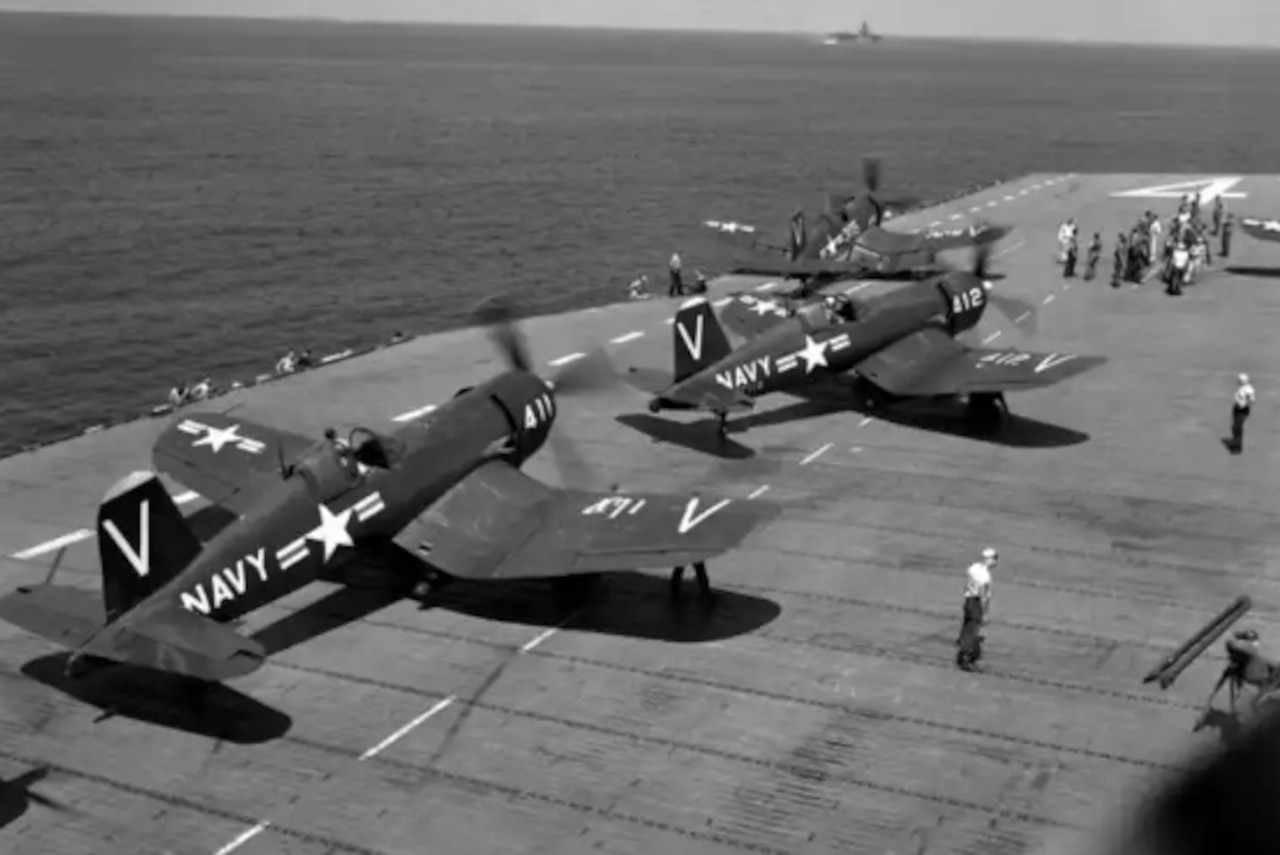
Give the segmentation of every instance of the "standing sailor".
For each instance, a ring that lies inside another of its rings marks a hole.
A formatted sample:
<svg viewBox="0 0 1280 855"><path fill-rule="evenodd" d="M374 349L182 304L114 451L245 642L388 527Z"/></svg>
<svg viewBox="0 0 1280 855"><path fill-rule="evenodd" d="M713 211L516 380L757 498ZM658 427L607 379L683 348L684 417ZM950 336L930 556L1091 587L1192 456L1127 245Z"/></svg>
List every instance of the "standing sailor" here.
<svg viewBox="0 0 1280 855"><path fill-rule="evenodd" d="M981 644L983 639L980 632L988 617L991 598L991 572L998 560L998 552L993 548L988 547L983 550L982 561L972 564L968 569L962 609L963 614L961 631L957 643L957 666L966 671L980 671L977 662L982 657Z"/></svg>
<svg viewBox="0 0 1280 855"><path fill-rule="evenodd" d="M1232 421L1232 435L1229 449L1234 454L1240 454L1243 449L1243 435L1244 425L1251 411L1252 404L1256 401L1256 394L1247 374L1238 375L1238 387L1233 398Z"/></svg>

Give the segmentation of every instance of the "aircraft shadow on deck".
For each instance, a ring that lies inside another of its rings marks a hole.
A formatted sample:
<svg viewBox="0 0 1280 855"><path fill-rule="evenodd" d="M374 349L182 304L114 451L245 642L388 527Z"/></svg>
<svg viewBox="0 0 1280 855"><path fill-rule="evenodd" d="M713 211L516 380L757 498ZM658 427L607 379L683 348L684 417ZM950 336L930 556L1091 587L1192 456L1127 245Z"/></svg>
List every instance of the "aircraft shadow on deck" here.
<svg viewBox="0 0 1280 855"><path fill-rule="evenodd" d="M1225 268L1225 272L1237 275L1241 275L1262 278L1280 278L1280 266L1272 267L1267 267L1248 265L1230 265Z"/></svg>
<svg viewBox="0 0 1280 855"><path fill-rule="evenodd" d="M191 678L151 669L115 663L95 663L94 670L76 680L66 676L67 652L37 658L23 665L20 672L38 682L104 712L98 720L116 716L237 744L260 744L283 736L292 727L292 720L287 714L266 705L224 684L204 683Z"/></svg>
<svg viewBox="0 0 1280 855"><path fill-rule="evenodd" d="M689 644L726 639L752 632L778 618L782 607L770 600L716 587L716 563L709 563L715 597L711 604L700 599L692 573L687 573L681 598L671 599L668 577L636 572L603 573L586 598L575 608L560 595L554 580L495 582L455 581L430 596L419 608L424 622L430 622L430 613L437 609L489 621L546 628L563 627L576 631ZM272 655L346 624L354 622L398 601L406 592L393 587L373 588L343 586L256 633L254 637Z"/></svg>
<svg viewBox="0 0 1280 855"><path fill-rule="evenodd" d="M0 830L21 818L33 804L43 804L43 798L29 789L36 784L48 774L46 766L26 772L11 779L0 779Z"/></svg>
<svg viewBox="0 0 1280 855"><path fill-rule="evenodd" d="M617 416L619 422L663 441L719 456L746 458L755 453L733 450L727 455L717 447L725 444L733 449L746 448L731 435L747 433L752 429L788 423L843 412L874 417L878 420L905 427L957 436L994 444L1024 448L1058 448L1080 444L1091 439L1088 434L1021 415L1016 412L1017 395L1012 396L1010 418L998 431L988 433L972 424L963 405L953 400L920 400L885 406L872 406L847 387L816 384L810 388L786 392L801 401L729 419L728 425L729 439L722 441L717 438L714 419L704 418L690 422L679 422L646 415Z"/></svg>

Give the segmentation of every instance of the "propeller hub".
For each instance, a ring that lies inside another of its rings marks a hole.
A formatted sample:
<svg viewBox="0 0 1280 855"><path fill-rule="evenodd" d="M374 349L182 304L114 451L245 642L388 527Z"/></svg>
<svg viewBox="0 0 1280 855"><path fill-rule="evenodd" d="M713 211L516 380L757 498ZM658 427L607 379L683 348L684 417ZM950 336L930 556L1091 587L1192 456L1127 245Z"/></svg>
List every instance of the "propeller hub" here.
<svg viewBox="0 0 1280 855"><path fill-rule="evenodd" d="M987 291L991 290L993 286L991 281L987 280L983 280L982 284L983 288Z"/></svg>

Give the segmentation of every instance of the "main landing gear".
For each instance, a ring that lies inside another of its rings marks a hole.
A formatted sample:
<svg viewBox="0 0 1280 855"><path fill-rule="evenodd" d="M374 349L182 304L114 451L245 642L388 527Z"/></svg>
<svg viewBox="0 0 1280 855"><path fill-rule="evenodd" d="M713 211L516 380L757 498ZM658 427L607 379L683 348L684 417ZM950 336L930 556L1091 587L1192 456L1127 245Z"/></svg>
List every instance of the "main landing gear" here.
<svg viewBox="0 0 1280 855"><path fill-rule="evenodd" d="M717 437L722 441L727 439L728 435L727 413L717 413Z"/></svg>
<svg viewBox="0 0 1280 855"><path fill-rule="evenodd" d="M715 598L710 585L707 570L704 562L694 562L693 567L699 590L700 597L704 603L709 603ZM682 565L674 568L670 579L670 595L673 600L680 598L682 590L684 573L686 568Z"/></svg>
<svg viewBox="0 0 1280 855"><path fill-rule="evenodd" d="M968 395L968 412L970 420L977 428L984 430L996 430L1009 420L1009 411L1003 393L976 393Z"/></svg>

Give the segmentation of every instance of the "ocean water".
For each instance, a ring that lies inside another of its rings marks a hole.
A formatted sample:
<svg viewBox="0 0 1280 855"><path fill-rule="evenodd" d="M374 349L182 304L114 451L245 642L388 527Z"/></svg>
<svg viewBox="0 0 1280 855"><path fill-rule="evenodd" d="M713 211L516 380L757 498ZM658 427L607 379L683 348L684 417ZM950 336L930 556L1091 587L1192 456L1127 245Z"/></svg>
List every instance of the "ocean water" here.
<svg viewBox="0 0 1280 855"><path fill-rule="evenodd" d="M857 186L863 154L883 154L886 192L937 198L978 183L1035 171L1280 172L1280 116L1274 108L1280 52L1100 47L892 40L873 47L823 48L803 37L157 19L0 15L0 453L148 409L176 382L209 374L222 383L267 371L283 350L307 345L320 352L464 324L479 296L517 288L536 312L612 302L638 272L660 278L674 246L707 271L726 261L721 244L697 224L710 217L744 219L778 231L795 205L816 206L824 189Z"/></svg>

